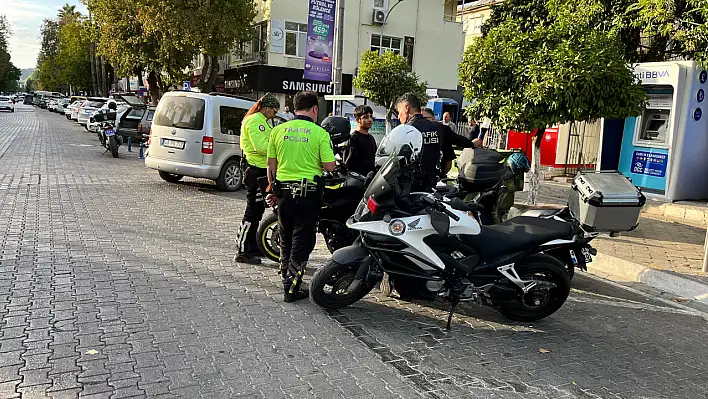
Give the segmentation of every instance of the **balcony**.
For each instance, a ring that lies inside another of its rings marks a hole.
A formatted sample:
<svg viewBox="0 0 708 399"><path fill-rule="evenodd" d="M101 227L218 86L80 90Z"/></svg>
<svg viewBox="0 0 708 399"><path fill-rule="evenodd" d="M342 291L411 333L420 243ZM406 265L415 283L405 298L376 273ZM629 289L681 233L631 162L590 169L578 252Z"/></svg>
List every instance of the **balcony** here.
<svg viewBox="0 0 708 399"><path fill-rule="evenodd" d="M249 52L238 55L234 55L229 64L229 67L240 67L250 65L267 64L267 51L260 51L256 52Z"/></svg>

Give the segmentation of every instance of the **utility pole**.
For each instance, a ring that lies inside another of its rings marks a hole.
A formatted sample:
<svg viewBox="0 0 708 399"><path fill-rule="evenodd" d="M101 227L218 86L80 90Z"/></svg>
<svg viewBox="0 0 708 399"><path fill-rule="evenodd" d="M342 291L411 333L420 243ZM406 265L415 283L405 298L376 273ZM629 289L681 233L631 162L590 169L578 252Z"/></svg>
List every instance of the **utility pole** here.
<svg viewBox="0 0 708 399"><path fill-rule="evenodd" d="M335 68L334 73L334 95L342 95L343 81L342 77L343 73L342 69L343 59L343 39L345 0L336 0L338 6L336 15L335 32L335 39L334 64ZM334 101L334 115L338 115L341 110L341 101Z"/></svg>

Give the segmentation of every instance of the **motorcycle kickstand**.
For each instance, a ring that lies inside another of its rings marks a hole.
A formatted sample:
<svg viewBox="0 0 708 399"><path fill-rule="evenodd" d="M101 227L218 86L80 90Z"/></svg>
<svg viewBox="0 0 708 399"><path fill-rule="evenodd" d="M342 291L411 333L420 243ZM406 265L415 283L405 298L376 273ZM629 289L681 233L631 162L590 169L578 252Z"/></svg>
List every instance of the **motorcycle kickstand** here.
<svg viewBox="0 0 708 399"><path fill-rule="evenodd" d="M459 303L460 302L459 299L455 299L453 302L448 316L446 330L449 331L451 330L451 324L454 313L454 311L456 307Z"/></svg>

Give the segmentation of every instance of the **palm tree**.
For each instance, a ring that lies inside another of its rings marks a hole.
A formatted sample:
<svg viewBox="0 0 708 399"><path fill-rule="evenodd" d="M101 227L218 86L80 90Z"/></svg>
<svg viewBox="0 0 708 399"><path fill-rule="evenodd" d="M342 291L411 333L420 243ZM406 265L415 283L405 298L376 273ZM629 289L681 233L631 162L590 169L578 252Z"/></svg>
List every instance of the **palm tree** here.
<svg viewBox="0 0 708 399"><path fill-rule="evenodd" d="M58 14L58 18L60 22L70 19L74 19L80 17L81 13L77 11L76 10L76 6L74 5L70 5L67 3L59 10Z"/></svg>

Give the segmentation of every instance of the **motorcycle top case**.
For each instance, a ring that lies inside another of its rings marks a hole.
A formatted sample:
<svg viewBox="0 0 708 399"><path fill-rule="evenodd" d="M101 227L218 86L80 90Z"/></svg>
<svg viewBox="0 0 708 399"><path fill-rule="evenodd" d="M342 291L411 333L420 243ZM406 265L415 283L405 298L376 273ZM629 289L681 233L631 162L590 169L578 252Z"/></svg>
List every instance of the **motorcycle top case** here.
<svg viewBox="0 0 708 399"><path fill-rule="evenodd" d="M473 192L479 192L491 189L497 185L503 178L506 168L503 155L494 150L479 148L474 149L469 148L463 150L458 159L457 164L459 172L458 178L458 182L465 190Z"/></svg>
<svg viewBox="0 0 708 399"><path fill-rule="evenodd" d="M645 197L638 188L633 185L629 179L617 171L602 171L600 172L580 172L573 181L568 203L571 213L581 224L584 230L591 232L607 232L614 233L633 230L638 226L641 210L646 201Z"/></svg>
<svg viewBox="0 0 708 399"><path fill-rule="evenodd" d="M94 114L93 117L94 121L99 122L112 121L116 119L117 115L116 111L110 110L112 111L101 110L101 111Z"/></svg>

